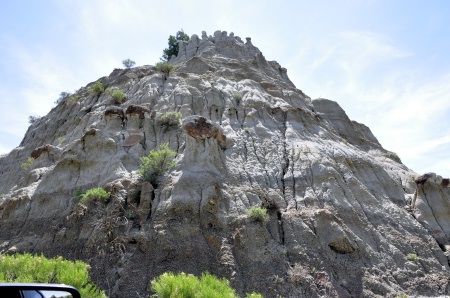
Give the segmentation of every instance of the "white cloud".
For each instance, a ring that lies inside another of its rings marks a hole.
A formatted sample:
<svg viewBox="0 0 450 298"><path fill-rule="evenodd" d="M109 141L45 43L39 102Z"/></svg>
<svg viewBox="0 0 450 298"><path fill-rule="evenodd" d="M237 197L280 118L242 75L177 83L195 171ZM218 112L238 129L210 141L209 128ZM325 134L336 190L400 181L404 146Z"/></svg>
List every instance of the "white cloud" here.
<svg viewBox="0 0 450 298"><path fill-rule="evenodd" d="M433 170L437 163L421 162L436 153L434 151L444 147L450 151L450 146L448 134L450 125L450 74L437 74L424 76L416 54L408 50L397 47L383 36L367 32L343 32L331 37L325 36L312 43L310 48L291 60L289 64L289 75L294 82L301 82L299 87L314 98L321 96L338 102L352 119L365 124L371 129L384 147L398 153L406 165L419 172L443 170L441 166ZM446 171L450 177L450 167Z"/></svg>

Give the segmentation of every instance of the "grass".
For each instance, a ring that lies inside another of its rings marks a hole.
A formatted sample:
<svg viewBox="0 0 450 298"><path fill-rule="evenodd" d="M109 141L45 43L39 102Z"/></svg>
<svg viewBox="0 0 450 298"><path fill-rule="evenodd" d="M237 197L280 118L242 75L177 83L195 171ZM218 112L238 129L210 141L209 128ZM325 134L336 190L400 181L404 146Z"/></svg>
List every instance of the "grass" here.
<svg viewBox="0 0 450 298"><path fill-rule="evenodd" d="M81 261L72 261L66 260L60 257L49 259L41 255L32 255L28 253L23 254L7 255L0 255L0 283L5 282L40 283L59 283L71 285L77 288L80 292L82 297L99 298L106 298L105 293L97 288L90 279L88 270L91 266Z"/></svg>
<svg viewBox="0 0 450 298"><path fill-rule="evenodd" d="M74 104L78 102L79 100L79 96L77 95L72 95L67 99L65 101L70 104Z"/></svg>
<svg viewBox="0 0 450 298"><path fill-rule="evenodd" d="M235 91L232 95L233 98L235 102L236 106L239 106L241 102L242 98L242 95L240 93L236 92Z"/></svg>
<svg viewBox="0 0 450 298"><path fill-rule="evenodd" d="M125 95L121 90L117 89L107 89L107 92L115 102L115 103L120 104L121 104L126 101L125 100L126 96Z"/></svg>
<svg viewBox="0 0 450 298"><path fill-rule="evenodd" d="M408 254L407 254L406 258L408 259L406 260L417 262L419 261L419 257L416 255L418 254L410 253Z"/></svg>
<svg viewBox="0 0 450 298"><path fill-rule="evenodd" d="M137 172L144 180L148 181L153 184L156 184L157 177L164 172L175 166L176 162L175 161L176 152L170 149L168 143L163 143L165 144L161 144L158 150L151 150L147 156L141 157L141 165Z"/></svg>
<svg viewBox="0 0 450 298"><path fill-rule="evenodd" d="M26 170L31 169L33 166L35 159L33 157L29 157L25 162L21 164L21 167Z"/></svg>
<svg viewBox="0 0 450 298"><path fill-rule="evenodd" d="M92 201L100 201L106 203L107 203L110 197L110 192L106 192L103 188L99 187L100 188L93 188L88 190L84 193L81 193L77 191L76 190L75 194L79 200L79 204L84 204L88 203Z"/></svg>
<svg viewBox="0 0 450 298"><path fill-rule="evenodd" d="M179 125L182 115L180 112L167 112L158 118L160 120L162 125L165 126L169 127L171 126L175 126Z"/></svg>
<svg viewBox="0 0 450 298"><path fill-rule="evenodd" d="M401 160L397 153L391 151L387 151L386 154L387 157L399 163L401 163Z"/></svg>
<svg viewBox="0 0 450 298"><path fill-rule="evenodd" d="M269 215L267 213L267 209L255 206L252 206L246 213L248 217L249 217L251 221L256 222L266 223L269 219Z"/></svg>
<svg viewBox="0 0 450 298"><path fill-rule="evenodd" d="M167 62L158 62L156 65L156 69L161 72L165 74L166 76L170 76L174 71L175 69L174 65L171 64Z"/></svg>
<svg viewBox="0 0 450 298"><path fill-rule="evenodd" d="M88 90L88 93L94 95L99 95L105 91L103 90L105 90L103 85L100 81L96 81Z"/></svg>

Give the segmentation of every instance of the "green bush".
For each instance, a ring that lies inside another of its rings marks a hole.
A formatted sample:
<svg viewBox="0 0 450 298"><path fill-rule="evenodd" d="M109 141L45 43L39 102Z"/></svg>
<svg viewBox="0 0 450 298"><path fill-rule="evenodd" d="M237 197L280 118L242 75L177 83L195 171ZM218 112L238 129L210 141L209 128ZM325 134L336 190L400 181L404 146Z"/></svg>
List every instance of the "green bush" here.
<svg viewBox="0 0 450 298"><path fill-rule="evenodd" d="M163 55L161 59L163 61L169 61L172 56L177 56L179 51L179 41L189 41L189 37L181 28L181 30L177 32L175 36L170 35L168 41L169 48L164 49L163 51Z"/></svg>
<svg viewBox="0 0 450 298"><path fill-rule="evenodd" d="M69 92L61 92L59 98L53 103L58 104L63 101L64 101L71 96L73 95Z"/></svg>
<svg viewBox="0 0 450 298"><path fill-rule="evenodd" d="M25 162L21 164L21 167L26 170L31 169L33 165L35 160L33 157L29 157Z"/></svg>
<svg viewBox="0 0 450 298"><path fill-rule="evenodd" d="M161 144L158 150L151 150L147 156L141 157L141 164L140 168L137 172L144 180L148 181L154 185L158 176L162 173L173 167L176 163L174 159L176 155L176 152L170 149L168 143L163 143L165 144Z"/></svg>
<svg viewBox="0 0 450 298"><path fill-rule="evenodd" d="M126 59L122 61L122 63L126 69L130 69L131 68L136 64L134 60L133 62L131 59Z"/></svg>
<svg viewBox="0 0 450 298"><path fill-rule="evenodd" d="M151 281L151 289L156 293L158 298L188 298L195 297L218 298L237 298L239 297L230 285L228 280L224 278L220 279L208 273L202 273L201 277L199 278L191 274L180 273L176 274L168 272L157 277ZM263 298L262 294L252 293L246 295L246 297L255 298Z"/></svg>
<svg viewBox="0 0 450 298"><path fill-rule="evenodd" d="M162 125L167 126L177 126L180 122L182 115L180 112L166 112L166 113L159 117L159 119Z"/></svg>
<svg viewBox="0 0 450 298"><path fill-rule="evenodd" d="M125 95L121 90L117 89L107 89L107 92L117 104L122 104L125 100Z"/></svg>
<svg viewBox="0 0 450 298"><path fill-rule="evenodd" d="M88 93L95 95L99 95L104 92L104 88L103 84L99 81L97 81L88 89Z"/></svg>
<svg viewBox="0 0 450 298"><path fill-rule="evenodd" d="M33 116L29 116L29 121L27 121L31 124L35 123L35 122L41 118L41 116L37 116L31 115Z"/></svg>
<svg viewBox="0 0 450 298"><path fill-rule="evenodd" d="M399 163L401 163L401 159L400 158L397 154L397 153L391 151L387 151L386 154L387 157Z"/></svg>
<svg viewBox="0 0 450 298"><path fill-rule="evenodd" d="M104 292L97 289L90 279L88 271L89 265L81 261L72 261L66 260L60 257L48 259L43 256L33 255L26 253L25 254L5 255L0 255L0 283L5 282L40 283L60 283L70 285L76 287L80 292L82 297L96 298L98 297L105 298L107 297Z"/></svg>
<svg viewBox="0 0 450 298"><path fill-rule="evenodd" d="M70 104L74 104L78 102L79 100L79 96L77 95L72 95L66 99L65 102L69 103Z"/></svg>
<svg viewBox="0 0 450 298"><path fill-rule="evenodd" d="M242 95L239 93L236 92L232 94L232 96L235 102L236 106L239 106L241 102L242 98Z"/></svg>
<svg viewBox="0 0 450 298"><path fill-rule="evenodd" d="M417 254L412 253L408 253L406 258L408 259L406 260L417 262L419 261L419 256L418 258Z"/></svg>
<svg viewBox="0 0 450 298"><path fill-rule="evenodd" d="M267 209L255 206L253 206L246 212L247 216L253 221L255 222L259 222L263 223L268 221L269 220L269 216L267 213Z"/></svg>
<svg viewBox="0 0 450 298"><path fill-rule="evenodd" d="M99 187L100 188L93 188L88 190L84 193L80 194L76 194L79 199L80 199L79 203L84 204L82 203L87 203L91 201L97 201L106 202L109 200L110 196L110 192L106 192L103 188Z"/></svg>
<svg viewBox="0 0 450 298"><path fill-rule="evenodd" d="M175 68L174 65L170 64L167 62L158 62L156 65L156 69L161 72L165 74L166 76L170 76L173 72Z"/></svg>

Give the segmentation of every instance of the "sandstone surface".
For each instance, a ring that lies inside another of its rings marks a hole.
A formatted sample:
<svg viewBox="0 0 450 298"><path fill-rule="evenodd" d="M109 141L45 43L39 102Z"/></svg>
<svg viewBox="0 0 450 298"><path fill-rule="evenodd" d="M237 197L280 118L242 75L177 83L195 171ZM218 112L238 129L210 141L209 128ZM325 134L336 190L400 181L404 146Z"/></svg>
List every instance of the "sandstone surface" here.
<svg viewBox="0 0 450 298"><path fill-rule="evenodd" d="M286 69L274 61L268 61L248 37L245 41L231 33L217 31L212 35L192 36L189 42L180 44L180 54L169 61L177 68L169 77L149 65L122 70L117 68L109 76L98 79L106 87L119 89L125 93L126 101L118 107L106 92L96 95L87 92L92 83L77 90L78 102L63 101L30 126L20 146L0 158L0 254L26 251L88 261L93 279L111 297L146 297L150 296L149 281L161 273L168 271L198 274L205 271L229 279L239 294L256 291L270 297L392 297L403 294L431 296L450 295L450 193L447 180L433 173L421 176L409 169L387 151L365 125L350 120L338 103L325 99L311 100L289 80ZM177 164L153 185L142 180L136 172L140 165L140 158L164 143L177 152ZM109 203L77 204L75 192L102 186L113 194ZM253 206L268 208L268 223L254 222L245 214ZM166 125L159 120L167 112L181 112L183 121L178 125ZM30 168L20 167L30 156L35 158Z"/></svg>

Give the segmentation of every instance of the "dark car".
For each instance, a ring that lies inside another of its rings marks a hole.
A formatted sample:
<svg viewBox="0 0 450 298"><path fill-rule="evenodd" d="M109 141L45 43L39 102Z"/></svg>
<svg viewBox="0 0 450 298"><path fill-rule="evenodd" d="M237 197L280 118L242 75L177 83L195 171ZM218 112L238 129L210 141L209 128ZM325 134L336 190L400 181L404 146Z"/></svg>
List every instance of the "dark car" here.
<svg viewBox="0 0 450 298"><path fill-rule="evenodd" d="M71 286L64 285L60 284L49 284L27 283L0 283L0 297L3 298L81 298L80 294L77 289Z"/></svg>

